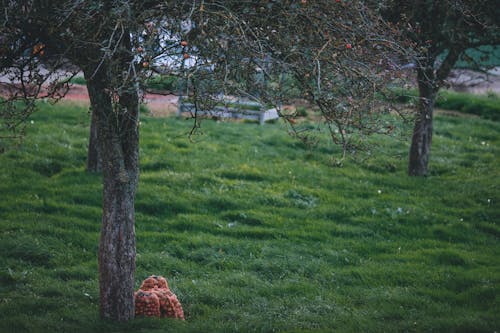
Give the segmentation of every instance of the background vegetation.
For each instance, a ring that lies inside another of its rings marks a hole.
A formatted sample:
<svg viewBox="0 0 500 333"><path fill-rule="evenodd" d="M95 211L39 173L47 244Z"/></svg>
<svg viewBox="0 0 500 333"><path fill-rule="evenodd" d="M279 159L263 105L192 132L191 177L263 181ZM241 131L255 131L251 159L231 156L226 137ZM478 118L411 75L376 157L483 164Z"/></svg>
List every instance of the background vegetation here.
<svg viewBox="0 0 500 333"><path fill-rule="evenodd" d="M436 107L446 110L451 110L469 114L477 115L487 119L500 120L500 97L494 93L489 93L485 95L481 95L444 90L439 92L439 96L436 102ZM175 93L177 92L177 78L173 76L163 77L157 76L153 76L145 82L146 88L151 90L164 91ZM393 96L397 102L404 103L416 103L418 96L418 92L414 89L407 90L399 89L394 90L395 95ZM296 84L292 79L287 78L286 82L289 91L293 97L300 98L301 94L296 88ZM70 81L74 84L85 84L85 80L81 77L75 77ZM303 106L296 109L299 116L305 116Z"/></svg>
<svg viewBox="0 0 500 333"><path fill-rule="evenodd" d="M101 176L84 173L89 118L87 109L69 104L45 105L28 126L28 136L19 148L0 154L0 194L0 332L265 332L276 331L299 332L424 332L491 332L499 329L500 255L500 170L500 123L478 117L436 116L434 143L429 178L406 177L407 143L381 136L372 139L377 146L368 159L348 159L343 168L332 167L332 158L340 152L325 139L312 149L289 137L279 123L260 126L250 123L204 121L204 135L195 138L197 143L190 142L186 134L193 122L172 118L141 117L141 180L136 202L137 260L136 287L148 274L164 274L185 308L187 322L141 318L122 325L98 319L97 257L101 210Z"/></svg>
<svg viewBox="0 0 500 333"><path fill-rule="evenodd" d="M494 93L489 93L485 95L481 95L466 93L461 93L447 90L439 91L438 97L436 100L435 106L440 109L456 111L463 113L477 115L487 119L499 121L500 119L500 97ZM396 89L394 97L397 102L404 103L416 103L418 97L418 93L415 89L408 90Z"/></svg>

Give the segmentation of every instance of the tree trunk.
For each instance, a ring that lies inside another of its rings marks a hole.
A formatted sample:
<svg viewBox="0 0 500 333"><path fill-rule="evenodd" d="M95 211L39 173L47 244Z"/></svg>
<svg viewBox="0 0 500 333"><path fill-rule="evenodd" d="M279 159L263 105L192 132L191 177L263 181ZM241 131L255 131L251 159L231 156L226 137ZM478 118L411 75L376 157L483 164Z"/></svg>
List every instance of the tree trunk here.
<svg viewBox="0 0 500 333"><path fill-rule="evenodd" d="M409 161L408 172L410 176L426 176L428 173L428 163L432 139L433 123L433 113L436 95L436 90L434 86L435 80L434 72L432 67L417 69L417 74L419 93L419 99L417 107L417 116L415 122L409 156Z"/></svg>
<svg viewBox="0 0 500 333"><path fill-rule="evenodd" d="M89 138L89 143L87 157L87 163L86 168L87 172L95 173L102 172L102 161L100 145L98 141L98 131L97 127L98 119L98 112L94 110L96 110L99 106L92 103L97 98L92 98L91 95L96 93L88 86L87 86L92 107L91 116L91 120Z"/></svg>
<svg viewBox="0 0 500 333"><path fill-rule="evenodd" d="M100 108L111 108L112 106L111 98L99 98L100 92L96 90L99 88L91 79L94 71L89 71L84 75L87 83L87 89L91 105L91 120L89 138L89 143L87 155L87 164L86 168L87 172L97 173L102 171L102 166L101 147L98 136L98 117Z"/></svg>
<svg viewBox="0 0 500 333"><path fill-rule="evenodd" d="M138 166L139 146L138 121L138 112L139 100L137 92L134 88L132 83L124 83L129 89L120 93L118 105L114 105L108 88L109 78L103 69L88 82L92 105L99 105L93 111L96 116L97 133L101 151L103 179L103 209L99 256L100 310L101 318L123 321L132 319L134 315L134 304L135 258L136 254L134 221L135 217L134 204L139 172Z"/></svg>

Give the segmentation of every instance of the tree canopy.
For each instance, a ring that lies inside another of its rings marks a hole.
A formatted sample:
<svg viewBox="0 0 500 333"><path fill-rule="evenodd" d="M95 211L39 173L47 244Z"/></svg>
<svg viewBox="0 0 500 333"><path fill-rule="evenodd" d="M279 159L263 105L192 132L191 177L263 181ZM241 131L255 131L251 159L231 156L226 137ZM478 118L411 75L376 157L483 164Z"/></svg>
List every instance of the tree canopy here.
<svg viewBox="0 0 500 333"><path fill-rule="evenodd" d="M100 311L103 318L130 320L134 314L133 296L135 261L134 201L139 177L139 108L142 78L149 76L152 70L182 76L188 84L186 91L195 99L195 105L215 103L221 96L244 95L279 107L288 100L286 77L294 77L304 97L316 105L328 127L333 140L342 144L345 152L351 147L350 134L358 130L367 133L387 130L376 121L387 110L378 104L377 93L391 80L398 77L398 56L405 51L396 41L397 32L377 16L375 3L364 1L232 1L203 0L191 1L119 1L71 0L46 1L3 1L0 35L3 46L0 55L0 73L10 81L3 84L4 97L0 117L2 121L1 132L16 130L36 108L36 99L62 96L68 87L70 77L79 70L84 73L91 102L97 143L101 150L103 181L103 209L99 257ZM157 69L153 61L163 55L180 57L180 66L166 63ZM185 59L191 59L191 66L182 65Z"/></svg>

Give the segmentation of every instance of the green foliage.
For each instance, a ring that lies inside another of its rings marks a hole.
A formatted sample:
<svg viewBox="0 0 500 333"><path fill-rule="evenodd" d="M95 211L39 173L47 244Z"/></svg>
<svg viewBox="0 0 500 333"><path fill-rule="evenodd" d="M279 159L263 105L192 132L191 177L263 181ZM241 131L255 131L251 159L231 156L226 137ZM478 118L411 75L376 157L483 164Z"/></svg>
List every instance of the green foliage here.
<svg viewBox="0 0 500 333"><path fill-rule="evenodd" d="M463 93L444 90L440 91L436 100L435 105L438 108L476 115L488 119L499 121L500 119L500 97L493 93L482 95ZM407 90L405 89L392 89L392 93L389 97L390 99L400 103L415 103L418 99L418 91L414 89Z"/></svg>
<svg viewBox="0 0 500 333"><path fill-rule="evenodd" d="M78 76L73 77L70 81L73 84L82 85L86 85L86 81L84 77Z"/></svg>
<svg viewBox="0 0 500 333"><path fill-rule="evenodd" d="M168 91L173 92L177 90L178 86L178 78L175 76L172 75L168 76L153 76L150 78L146 80L145 85L147 89L157 90L162 91Z"/></svg>
<svg viewBox="0 0 500 333"><path fill-rule="evenodd" d="M418 91L419 90L415 89L392 88L386 93L388 94L382 98L399 103L415 103L418 99Z"/></svg>
<svg viewBox="0 0 500 333"><path fill-rule="evenodd" d="M193 122L172 118L141 117L141 177L136 202L137 262L136 287L149 274L164 274L183 305L188 321L138 319L128 323L115 323L98 320L98 299L97 256L100 224L102 184L99 176L84 172L89 119L86 108L44 105L28 126L26 141L17 149L0 154L0 194L0 332L304 332L492 332L500 326L499 286L500 184L499 178L500 123L477 118L437 116L429 178L406 177L407 144L384 137L372 137L380 145L364 163L347 158L344 168L333 168L331 156L339 150L323 137L313 151L288 136L280 124L259 125L224 122L203 122L204 135L191 142L186 135Z"/></svg>
<svg viewBox="0 0 500 333"><path fill-rule="evenodd" d="M151 114L151 112L147 106L148 105L142 104L140 104L139 109L140 114L142 115L146 115Z"/></svg>
<svg viewBox="0 0 500 333"><path fill-rule="evenodd" d="M296 112L297 116L302 117L307 117L308 113L307 108L303 106L299 106L297 107L296 108Z"/></svg>
<svg viewBox="0 0 500 333"><path fill-rule="evenodd" d="M479 47L465 50L463 54L460 59L456 62L455 68L475 69L482 68L491 68L495 67L500 66L500 45L484 45Z"/></svg>
<svg viewBox="0 0 500 333"><path fill-rule="evenodd" d="M176 91L178 78L175 76L153 76L145 81L146 88L155 90L164 91ZM86 85L86 79L80 76L76 76L69 81L73 84Z"/></svg>
<svg viewBox="0 0 500 333"><path fill-rule="evenodd" d="M446 91L440 92L440 94L436 102L436 107L448 110L454 110L465 113L477 115L491 120L500 121L500 97L494 94L484 96Z"/></svg>

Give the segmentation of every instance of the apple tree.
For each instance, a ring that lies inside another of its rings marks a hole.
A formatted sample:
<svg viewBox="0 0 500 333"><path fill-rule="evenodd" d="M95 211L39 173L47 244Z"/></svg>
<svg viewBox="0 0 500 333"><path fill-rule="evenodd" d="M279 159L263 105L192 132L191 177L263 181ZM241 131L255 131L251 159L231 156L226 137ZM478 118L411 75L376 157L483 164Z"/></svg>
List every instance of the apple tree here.
<svg viewBox="0 0 500 333"><path fill-rule="evenodd" d="M102 318L124 321L134 318L134 281L136 250L134 225L135 221L134 201L139 179L139 108L142 79L152 73L155 58L163 54L178 55L180 59L191 59L190 66L165 65L161 72L183 76L188 84L187 90L199 108L203 108L223 96L246 95L280 108L289 99L285 78L293 77L304 97L317 106L334 141L341 143L345 152L351 147L350 134L360 129L363 133L386 131L386 126L376 121L385 111L378 103L377 94L394 75L395 58L402 50L393 36L398 32L382 21L368 1L295 0L238 2L213 0L177 1L137 1L59 0L49 1L24 0L3 2L0 29L0 74L9 81L2 84L1 119L0 133L20 134L17 130L36 108L36 99L63 96L73 75L78 71L84 72L92 109L92 143L99 148L103 180L103 206L99 256L100 313ZM282 112L284 119L294 118Z"/></svg>
<svg viewBox="0 0 500 333"><path fill-rule="evenodd" d="M407 46L412 49L414 53L413 63L415 68L419 97L409 156L408 173L412 176L424 176L428 174L428 164L432 138L434 106L438 92L446 83L446 79L459 59L469 59L466 51L485 45L498 45L500 41L500 31L499 26L500 8L497 1L491 0L480 0L472 1L462 0L410 1L390 0L385 2L382 11L387 19L398 24L407 39L412 42Z"/></svg>

